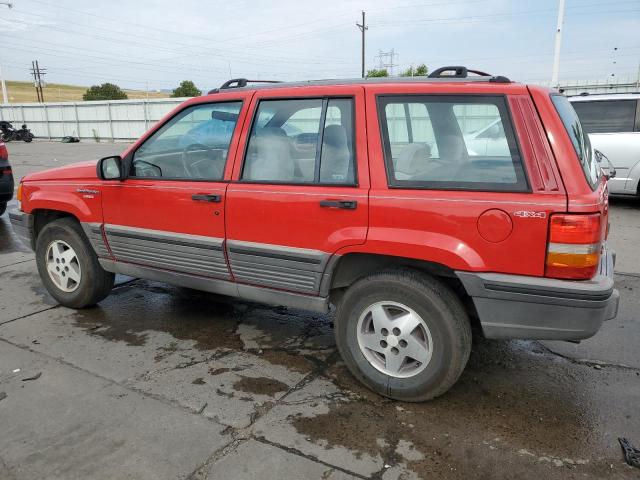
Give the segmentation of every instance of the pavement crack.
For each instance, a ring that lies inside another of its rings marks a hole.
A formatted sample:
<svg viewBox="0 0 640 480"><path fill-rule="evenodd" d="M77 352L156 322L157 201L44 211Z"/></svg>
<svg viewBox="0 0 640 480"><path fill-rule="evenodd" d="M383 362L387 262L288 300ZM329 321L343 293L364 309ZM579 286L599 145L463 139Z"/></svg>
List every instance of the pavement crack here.
<svg viewBox="0 0 640 480"><path fill-rule="evenodd" d="M62 305L57 305L51 306L22 316L12 319L5 321L0 322L0 326L20 320L31 316L60 307Z"/></svg>
<svg viewBox="0 0 640 480"><path fill-rule="evenodd" d="M235 438L230 442L217 450L210 456L205 461L186 477L189 480L203 480L207 478L210 467L218 461L238 449L243 444L249 440L249 437L245 437L241 438Z"/></svg>
<svg viewBox="0 0 640 480"><path fill-rule="evenodd" d="M371 477L364 476L360 474L326 462L312 455L307 454L291 447L284 446L266 439L262 436L253 438L259 442L285 451L289 453L328 467L354 477L367 480Z"/></svg>
<svg viewBox="0 0 640 480"><path fill-rule="evenodd" d="M547 353L559 357L574 364L598 368L613 368L638 372L640 368L635 367L624 364L615 363L598 360L575 358L555 351L549 347L539 342L535 342Z"/></svg>
<svg viewBox="0 0 640 480"><path fill-rule="evenodd" d="M1 267L0 268L3 269L8 267L12 267L16 265L19 265L25 263L31 262L35 262L35 258L31 258L33 259L24 260L9 264L4 265Z"/></svg>
<svg viewBox="0 0 640 480"><path fill-rule="evenodd" d="M215 419L198 413L198 409L193 408L182 405L178 402L163 396L146 391L135 387L126 382L122 383L78 366L61 358L52 356L42 352L33 349L28 346L16 343L1 337L0 341L20 349L24 350L62 365L76 370L100 379L108 383L119 387L130 392L155 400L171 407L177 408L188 413L199 416L210 422L222 427L227 427L227 425L220 422Z"/></svg>

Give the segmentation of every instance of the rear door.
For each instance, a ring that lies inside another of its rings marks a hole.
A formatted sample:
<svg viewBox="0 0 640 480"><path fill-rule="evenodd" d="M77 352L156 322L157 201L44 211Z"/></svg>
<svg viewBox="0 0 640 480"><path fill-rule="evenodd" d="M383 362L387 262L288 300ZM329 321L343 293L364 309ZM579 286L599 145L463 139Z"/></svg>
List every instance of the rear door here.
<svg viewBox="0 0 640 480"><path fill-rule="evenodd" d="M225 233L225 191L232 169L232 162L242 121L246 110L249 94L218 94L212 102L191 104L176 112L158 128L130 150L125 157L125 163L130 165L129 177L122 182L103 182L104 231L112 254L116 261L185 274L224 279L229 279L230 275L223 248Z"/></svg>
<svg viewBox="0 0 640 480"><path fill-rule="evenodd" d="M318 294L326 265L331 256L347 246L364 243L367 234L369 181L366 144L363 88L350 86L335 86L298 89L267 89L257 92L252 101L250 122L240 141L243 148L238 152L232 181L227 190L226 220L227 232L227 253L234 279L240 283L310 294Z"/></svg>

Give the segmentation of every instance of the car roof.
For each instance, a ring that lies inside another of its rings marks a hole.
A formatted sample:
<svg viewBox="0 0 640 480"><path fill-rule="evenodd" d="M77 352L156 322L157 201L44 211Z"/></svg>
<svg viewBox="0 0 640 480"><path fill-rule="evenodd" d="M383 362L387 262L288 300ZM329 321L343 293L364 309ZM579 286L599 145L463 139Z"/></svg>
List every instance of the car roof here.
<svg viewBox="0 0 640 480"><path fill-rule="evenodd" d="M592 94L584 94L572 96L568 97L571 102L600 101L621 100L636 100L640 99L640 92L636 93L614 93Z"/></svg>

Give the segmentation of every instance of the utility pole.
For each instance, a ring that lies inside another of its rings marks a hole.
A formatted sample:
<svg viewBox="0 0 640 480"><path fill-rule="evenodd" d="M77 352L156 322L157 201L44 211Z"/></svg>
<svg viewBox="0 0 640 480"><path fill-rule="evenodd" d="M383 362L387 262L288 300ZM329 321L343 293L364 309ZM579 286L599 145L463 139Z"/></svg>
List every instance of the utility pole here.
<svg viewBox="0 0 640 480"><path fill-rule="evenodd" d="M32 61L32 65L31 72L34 78L34 86L36 90L37 98L38 103L41 103L40 93L38 83L38 79L36 71L35 62L36 61Z"/></svg>
<svg viewBox="0 0 640 480"><path fill-rule="evenodd" d="M2 71L1 60L0 62L0 80L3 98L3 103L6 104L8 103L8 97L5 79ZM0 2L0 5L6 5L9 9L13 9L13 4L9 2Z"/></svg>
<svg viewBox="0 0 640 480"><path fill-rule="evenodd" d="M46 74L46 69L42 69L40 68L37 60L34 61L32 61L32 67L31 72L34 78L34 83L36 90L38 102L44 103L44 99L43 86L44 82L41 77Z"/></svg>
<svg viewBox="0 0 640 480"><path fill-rule="evenodd" d="M360 30L362 35L361 46L361 62L362 78L365 78L365 73L366 75L365 68L365 33L368 28L365 21L365 11L362 11L362 24L355 23Z"/></svg>
<svg viewBox="0 0 640 480"><path fill-rule="evenodd" d="M555 40L553 67L551 81L551 87L555 88L558 87L559 64L560 60L560 51L561 45L562 31L564 20L565 0L559 0L559 4L557 24L557 28Z"/></svg>

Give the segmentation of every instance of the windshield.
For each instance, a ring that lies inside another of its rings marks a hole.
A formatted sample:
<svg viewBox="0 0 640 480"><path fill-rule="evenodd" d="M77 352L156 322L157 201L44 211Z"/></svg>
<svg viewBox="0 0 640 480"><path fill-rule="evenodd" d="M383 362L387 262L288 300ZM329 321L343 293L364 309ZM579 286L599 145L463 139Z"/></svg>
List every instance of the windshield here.
<svg viewBox="0 0 640 480"><path fill-rule="evenodd" d="M596 187L600 178L601 173L601 169L594 155L588 134L584 131L577 114L568 99L561 95L552 95L551 98L560 117L571 140L584 172L586 178L592 189Z"/></svg>

